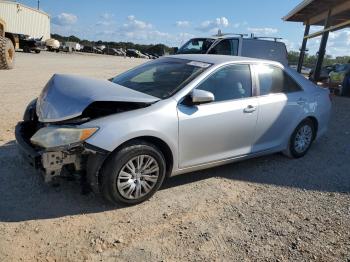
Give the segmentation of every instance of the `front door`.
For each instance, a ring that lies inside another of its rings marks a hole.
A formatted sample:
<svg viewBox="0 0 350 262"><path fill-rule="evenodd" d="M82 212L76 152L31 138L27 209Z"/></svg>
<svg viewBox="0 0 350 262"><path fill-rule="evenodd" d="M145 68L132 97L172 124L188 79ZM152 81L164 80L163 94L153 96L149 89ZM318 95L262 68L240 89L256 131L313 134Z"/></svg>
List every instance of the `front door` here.
<svg viewBox="0 0 350 262"><path fill-rule="evenodd" d="M214 93L215 101L207 104L193 105L189 105L181 102L178 106L179 128L179 167L184 168L208 163L248 154L251 152L252 142L254 138L257 119L257 109L258 103L256 98L252 96L252 86L250 66L234 64L219 69L197 86L197 89L205 90Z"/></svg>

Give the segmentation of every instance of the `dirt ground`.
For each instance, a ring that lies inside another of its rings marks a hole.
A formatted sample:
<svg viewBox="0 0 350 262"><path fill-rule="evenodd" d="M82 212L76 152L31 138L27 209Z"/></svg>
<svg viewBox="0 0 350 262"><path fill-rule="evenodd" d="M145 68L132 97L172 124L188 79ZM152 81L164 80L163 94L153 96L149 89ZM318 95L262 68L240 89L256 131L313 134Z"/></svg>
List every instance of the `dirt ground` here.
<svg viewBox="0 0 350 262"><path fill-rule="evenodd" d="M82 195L78 181L64 181L60 187L50 187L44 184L40 176L20 159L14 139L14 128L16 123L21 120L26 104L36 97L53 73L70 73L102 78L107 78L143 62L139 59L126 59L111 56L43 53L38 55L18 53L16 69L9 71L0 71L0 252L0 261L327 261L350 261L350 99L334 97L332 118L328 134L314 144L309 153L303 159L291 160L279 154L268 156L198 172L179 176L169 179L162 188L151 200L133 207L117 207L106 204L98 195Z"/></svg>

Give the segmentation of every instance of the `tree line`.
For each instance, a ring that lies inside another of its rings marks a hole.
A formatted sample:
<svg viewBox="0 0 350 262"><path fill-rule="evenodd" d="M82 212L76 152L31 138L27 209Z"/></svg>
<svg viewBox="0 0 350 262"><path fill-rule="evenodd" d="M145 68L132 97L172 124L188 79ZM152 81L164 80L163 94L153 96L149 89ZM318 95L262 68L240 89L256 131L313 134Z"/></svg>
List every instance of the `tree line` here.
<svg viewBox="0 0 350 262"><path fill-rule="evenodd" d="M59 41L60 42L76 42L84 46L95 46L104 45L109 48L114 48L119 49L117 48L128 49L136 49L142 52L158 54L159 55L170 54L174 53L174 49L173 47L169 47L163 44L137 44L130 42L116 42L100 41L102 40L96 41L90 41L85 39L81 39L73 35L69 36L62 36L58 34L51 34L51 38L53 38Z"/></svg>
<svg viewBox="0 0 350 262"><path fill-rule="evenodd" d="M333 57L329 55L325 55L323 63L323 66L331 65L336 64L341 64L350 63L350 56L340 56L333 58ZM310 55L306 54L305 56L303 65L306 67L313 68L315 65L317 60L317 56L315 55ZM298 63L299 56L299 52L295 51L289 51L288 54L288 60L290 65L297 65Z"/></svg>

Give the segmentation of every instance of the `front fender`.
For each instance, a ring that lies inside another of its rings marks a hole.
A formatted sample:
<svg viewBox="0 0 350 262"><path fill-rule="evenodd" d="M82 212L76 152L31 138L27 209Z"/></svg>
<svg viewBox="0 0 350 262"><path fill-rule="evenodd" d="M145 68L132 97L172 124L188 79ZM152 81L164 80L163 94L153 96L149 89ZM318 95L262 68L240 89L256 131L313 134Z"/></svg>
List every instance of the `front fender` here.
<svg viewBox="0 0 350 262"><path fill-rule="evenodd" d="M93 136L86 140L86 142L92 145L106 150L111 152L113 151L122 144L132 139L145 136L155 137L162 140L168 145L172 152L174 161L174 166L177 166L177 162L178 128L178 120L176 108L177 102L172 99L168 99L159 102L148 107L131 111L121 113L99 118L84 124L82 126L96 126L100 128Z"/></svg>

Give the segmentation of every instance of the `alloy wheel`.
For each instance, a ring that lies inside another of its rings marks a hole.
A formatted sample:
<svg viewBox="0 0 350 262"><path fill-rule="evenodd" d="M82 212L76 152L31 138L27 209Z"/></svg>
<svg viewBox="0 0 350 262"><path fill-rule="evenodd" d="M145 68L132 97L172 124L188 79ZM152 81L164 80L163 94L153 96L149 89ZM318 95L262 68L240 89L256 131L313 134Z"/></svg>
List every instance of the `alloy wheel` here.
<svg viewBox="0 0 350 262"><path fill-rule="evenodd" d="M129 199L137 199L141 198L151 192L151 191L155 186L158 180L159 174L159 166L156 160L152 156L148 155L139 155L129 160L121 169L118 175L117 180L117 188L119 192L124 198Z"/></svg>
<svg viewBox="0 0 350 262"><path fill-rule="evenodd" d="M306 151L309 147L311 144L313 136L313 132L312 127L311 127L308 125L305 125L301 126L297 133L296 132L294 143L294 148L297 153L302 153Z"/></svg>

